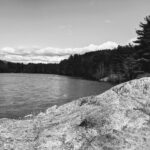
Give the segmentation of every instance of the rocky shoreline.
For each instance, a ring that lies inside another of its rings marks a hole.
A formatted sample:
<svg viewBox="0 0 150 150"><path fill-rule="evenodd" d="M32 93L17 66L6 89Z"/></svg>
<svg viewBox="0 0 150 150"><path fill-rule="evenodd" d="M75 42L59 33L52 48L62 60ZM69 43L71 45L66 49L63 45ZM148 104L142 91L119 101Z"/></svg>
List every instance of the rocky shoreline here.
<svg viewBox="0 0 150 150"><path fill-rule="evenodd" d="M36 116L29 116L21 120L9 119L5 118L0 120L0 150L149 150L150 148L150 78L147 77L130 81L116 86L107 91L100 95L82 98L58 107L54 106L48 109L47 109L45 113L41 113Z"/></svg>

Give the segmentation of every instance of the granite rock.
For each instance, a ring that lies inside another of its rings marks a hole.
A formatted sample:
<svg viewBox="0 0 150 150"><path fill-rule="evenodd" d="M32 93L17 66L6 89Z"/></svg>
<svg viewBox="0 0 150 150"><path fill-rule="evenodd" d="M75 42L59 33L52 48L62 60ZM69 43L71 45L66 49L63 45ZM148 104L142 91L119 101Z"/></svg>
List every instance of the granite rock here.
<svg viewBox="0 0 150 150"><path fill-rule="evenodd" d="M45 113L41 113L36 116L30 115L21 120L16 120L4 118L0 120L0 150L150 150L150 78L142 78L123 83L114 87L100 95L82 98L58 107L54 106L46 110Z"/></svg>

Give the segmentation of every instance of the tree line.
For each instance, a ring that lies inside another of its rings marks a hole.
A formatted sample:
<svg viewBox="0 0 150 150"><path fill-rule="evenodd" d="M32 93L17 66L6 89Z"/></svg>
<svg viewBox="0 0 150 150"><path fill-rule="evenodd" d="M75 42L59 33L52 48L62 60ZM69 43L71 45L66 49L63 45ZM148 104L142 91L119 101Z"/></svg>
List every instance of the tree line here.
<svg viewBox="0 0 150 150"><path fill-rule="evenodd" d="M120 46L119 47L112 50L101 50L93 52L89 52L81 55L78 54L72 55L69 58L62 61L58 64L41 64L43 63L35 64L31 63L27 64L19 63L15 63L4 61L0 61L0 72L3 73L7 73L11 72L16 73L40 73L55 74L73 76L96 80L100 80L107 77L110 81L120 82L130 80L142 75L150 73L150 16L147 16L144 23L140 23L140 29L136 31L137 35L137 40L135 41L136 45L132 45Z"/></svg>

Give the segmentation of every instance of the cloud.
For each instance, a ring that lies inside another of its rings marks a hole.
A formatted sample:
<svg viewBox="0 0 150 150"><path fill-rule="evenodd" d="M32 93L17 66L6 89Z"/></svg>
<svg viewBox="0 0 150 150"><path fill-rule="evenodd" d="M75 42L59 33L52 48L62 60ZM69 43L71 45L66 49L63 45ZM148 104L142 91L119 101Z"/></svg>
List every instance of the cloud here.
<svg viewBox="0 0 150 150"><path fill-rule="evenodd" d="M72 25L68 24L66 25L62 25L58 26L59 29L65 31L67 36L68 34L69 36L72 35L73 31L72 30Z"/></svg>
<svg viewBox="0 0 150 150"><path fill-rule="evenodd" d="M112 21L108 19L106 19L105 22L106 24L110 24Z"/></svg>
<svg viewBox="0 0 150 150"><path fill-rule="evenodd" d="M5 57L4 55L2 59L0 56L0 59L12 62L26 63L24 64L31 63L56 63L60 62L60 61L68 58L70 56L54 56L50 57L46 56L24 56L26 57L19 55L21 56L11 55L5 55Z"/></svg>
<svg viewBox="0 0 150 150"><path fill-rule="evenodd" d="M91 7L97 6L99 2L99 0L89 0L87 4Z"/></svg>
<svg viewBox="0 0 150 150"><path fill-rule="evenodd" d="M134 46L138 44L134 43L137 39L137 37L134 37L121 44L122 46L126 46L130 44L130 45Z"/></svg>
<svg viewBox="0 0 150 150"><path fill-rule="evenodd" d="M68 24L66 25L60 25L58 28L62 30L67 29L73 28L72 27L72 25Z"/></svg>
<svg viewBox="0 0 150 150"><path fill-rule="evenodd" d="M136 43L134 43L137 39L137 37L133 37L135 38L131 38L127 43L127 44L136 45Z"/></svg>
<svg viewBox="0 0 150 150"><path fill-rule="evenodd" d="M85 54L83 53L99 50L108 49L112 49L118 47L118 46L119 45L114 42L108 41L108 42L98 45L90 44L89 46L81 48L65 48L65 49L49 47L44 48L40 48L36 47L28 48L21 47L17 48L5 47L0 50L0 59L14 62L18 62L29 63L29 62L36 63L58 63L62 60L67 59L70 55L77 54Z"/></svg>

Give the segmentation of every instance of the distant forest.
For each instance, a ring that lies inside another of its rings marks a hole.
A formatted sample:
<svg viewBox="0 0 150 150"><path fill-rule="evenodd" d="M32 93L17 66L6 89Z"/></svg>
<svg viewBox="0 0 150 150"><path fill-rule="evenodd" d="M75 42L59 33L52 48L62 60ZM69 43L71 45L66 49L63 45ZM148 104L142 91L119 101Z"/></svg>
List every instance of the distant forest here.
<svg viewBox="0 0 150 150"><path fill-rule="evenodd" d="M55 74L73 76L77 77L81 77L89 79L104 81L121 82L133 79L142 76L148 75L150 72L150 16L147 16L144 23L140 23L140 30L136 30L137 36L137 40L135 41L135 45L117 46L119 47L112 50L101 50L93 52L89 52L82 55L77 55L79 54L72 55L67 59L62 61L58 64L35 64L31 63L27 64L19 63L14 63L0 60L0 73L38 73Z"/></svg>

